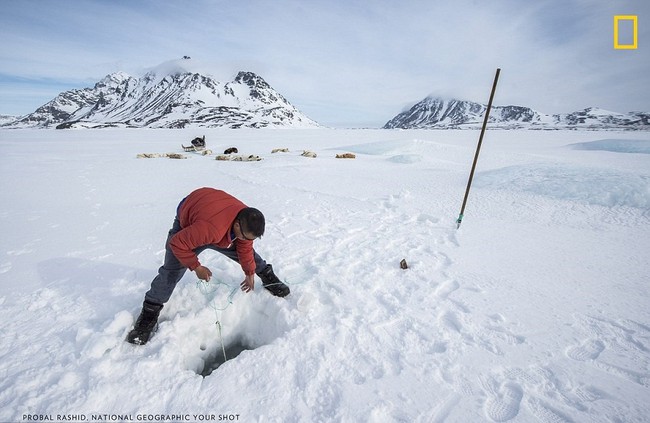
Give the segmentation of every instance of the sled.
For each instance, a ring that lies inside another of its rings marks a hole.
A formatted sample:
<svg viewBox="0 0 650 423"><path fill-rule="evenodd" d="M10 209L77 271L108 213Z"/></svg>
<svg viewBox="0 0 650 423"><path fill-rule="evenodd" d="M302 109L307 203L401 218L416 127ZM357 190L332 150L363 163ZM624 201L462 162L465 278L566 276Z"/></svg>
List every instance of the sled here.
<svg viewBox="0 0 650 423"><path fill-rule="evenodd" d="M193 139L190 146L186 146L182 144L181 145L184 151L187 152L199 152L205 150L206 148L205 136L201 137L198 137Z"/></svg>

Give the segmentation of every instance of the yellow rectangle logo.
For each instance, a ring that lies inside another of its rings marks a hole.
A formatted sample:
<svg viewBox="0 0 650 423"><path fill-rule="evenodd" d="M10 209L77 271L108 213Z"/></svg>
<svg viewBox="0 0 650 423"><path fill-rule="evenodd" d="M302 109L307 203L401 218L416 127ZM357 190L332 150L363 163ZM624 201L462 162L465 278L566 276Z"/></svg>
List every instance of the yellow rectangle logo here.
<svg viewBox="0 0 650 423"><path fill-rule="evenodd" d="M638 49L638 16L634 15L618 15L614 17L614 49ZM619 25L620 21L632 21L633 25L633 44L619 44Z"/></svg>

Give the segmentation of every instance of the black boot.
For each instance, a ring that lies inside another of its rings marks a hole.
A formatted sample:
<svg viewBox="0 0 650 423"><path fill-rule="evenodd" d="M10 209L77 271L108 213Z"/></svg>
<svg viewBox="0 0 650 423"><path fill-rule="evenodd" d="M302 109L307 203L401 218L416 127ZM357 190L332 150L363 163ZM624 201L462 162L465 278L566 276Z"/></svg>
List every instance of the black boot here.
<svg viewBox="0 0 650 423"><path fill-rule="evenodd" d="M157 324L158 317L163 306L145 301L141 312L134 326L134 329L130 331L127 337L127 342L137 345L143 345L147 343L153 331Z"/></svg>
<svg viewBox="0 0 650 423"><path fill-rule="evenodd" d="M258 273L258 275L261 279L263 283L264 288L268 290L272 294L279 297L283 297L287 296L290 292L289 287L281 281L274 273L271 265L269 263L262 272Z"/></svg>

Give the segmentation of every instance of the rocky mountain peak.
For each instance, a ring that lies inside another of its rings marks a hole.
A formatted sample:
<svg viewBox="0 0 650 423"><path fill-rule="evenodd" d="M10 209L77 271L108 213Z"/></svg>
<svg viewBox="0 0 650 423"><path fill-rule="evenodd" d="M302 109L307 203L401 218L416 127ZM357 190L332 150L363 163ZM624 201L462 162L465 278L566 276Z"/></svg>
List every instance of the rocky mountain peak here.
<svg viewBox="0 0 650 423"><path fill-rule="evenodd" d="M262 89L266 89L270 88L270 87L263 78L259 76L252 72L246 71L240 71L235 78L235 82L245 84L252 88Z"/></svg>
<svg viewBox="0 0 650 423"><path fill-rule="evenodd" d="M238 128L243 127L257 128L270 126L313 127L319 126L293 106L259 76L251 72L239 72L233 81L221 82L210 75L199 71L200 66L190 59L166 62L150 70L138 79L123 72L117 72L106 76L89 89L65 91L32 113L8 124L12 127L77 128L128 127L177 128L189 126Z"/></svg>
<svg viewBox="0 0 650 423"><path fill-rule="evenodd" d="M118 71L120 72L115 72L107 75L94 85L96 88L100 87L104 87L117 86L123 84L123 83L133 79L131 76L124 72Z"/></svg>
<svg viewBox="0 0 650 423"><path fill-rule="evenodd" d="M621 113L607 111L596 107L592 107L572 113L550 115L538 112L528 107L522 106L508 105L510 106L492 106L488 122L490 128L509 129L623 129L649 130L648 121L650 114L639 112ZM469 101L429 96L394 117L384 125L384 129L477 129L481 127L487 109L486 105Z"/></svg>

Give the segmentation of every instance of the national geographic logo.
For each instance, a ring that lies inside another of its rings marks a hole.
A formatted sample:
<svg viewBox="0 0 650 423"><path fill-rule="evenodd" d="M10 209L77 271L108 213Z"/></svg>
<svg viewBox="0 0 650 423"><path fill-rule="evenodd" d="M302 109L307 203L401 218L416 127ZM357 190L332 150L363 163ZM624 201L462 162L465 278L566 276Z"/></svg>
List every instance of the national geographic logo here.
<svg viewBox="0 0 650 423"><path fill-rule="evenodd" d="M638 48L638 15L618 15L614 17L614 49L621 49L634 50Z"/></svg>

